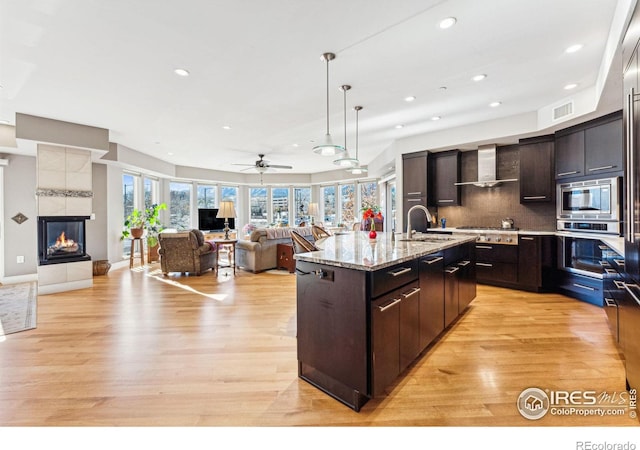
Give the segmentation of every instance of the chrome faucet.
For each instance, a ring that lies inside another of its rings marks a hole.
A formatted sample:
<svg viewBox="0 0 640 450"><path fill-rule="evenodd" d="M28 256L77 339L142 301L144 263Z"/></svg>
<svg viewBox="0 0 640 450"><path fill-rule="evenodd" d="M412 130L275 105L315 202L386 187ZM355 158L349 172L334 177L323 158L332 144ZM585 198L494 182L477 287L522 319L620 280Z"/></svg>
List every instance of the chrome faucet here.
<svg viewBox="0 0 640 450"><path fill-rule="evenodd" d="M407 239L413 239L412 235L413 235L411 228L411 220L410 222L412 212L417 209L422 210L425 214L428 222L431 222L432 218L430 213L426 207L422 205L414 205L408 210L407 215Z"/></svg>

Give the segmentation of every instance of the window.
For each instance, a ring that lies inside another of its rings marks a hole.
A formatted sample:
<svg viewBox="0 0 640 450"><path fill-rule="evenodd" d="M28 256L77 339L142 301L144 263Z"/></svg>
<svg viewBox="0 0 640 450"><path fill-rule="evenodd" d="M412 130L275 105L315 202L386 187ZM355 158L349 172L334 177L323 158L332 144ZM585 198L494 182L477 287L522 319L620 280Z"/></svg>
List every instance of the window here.
<svg viewBox="0 0 640 450"><path fill-rule="evenodd" d="M377 183L373 181L369 182L359 183L360 193L360 208L367 208L372 207L378 205L377 195Z"/></svg>
<svg viewBox="0 0 640 450"><path fill-rule="evenodd" d="M151 208L152 205L158 203L158 180L150 178L145 177L143 182L144 196L144 208L146 209Z"/></svg>
<svg viewBox="0 0 640 450"><path fill-rule="evenodd" d="M311 187L306 187L300 188L296 187L293 192L294 194L294 224L297 225L304 221L305 222L310 223L310 219L308 213L308 206L310 201L311 193Z"/></svg>
<svg viewBox="0 0 640 450"><path fill-rule="evenodd" d="M348 226L353 224L356 220L355 213L356 215L355 206L356 197L355 184L349 184L347 185L340 185L339 187L340 195L341 223Z"/></svg>
<svg viewBox="0 0 640 450"><path fill-rule="evenodd" d="M197 208L216 208L216 186L208 185L197 185Z"/></svg>
<svg viewBox="0 0 640 450"><path fill-rule="evenodd" d="M336 203L335 186L326 186L322 188L323 203L324 209L324 222L326 226L333 226L337 225L336 220Z"/></svg>
<svg viewBox="0 0 640 450"><path fill-rule="evenodd" d="M238 187L230 186L221 186L221 200L224 201L231 201L233 202L235 207L237 208Z"/></svg>
<svg viewBox="0 0 640 450"><path fill-rule="evenodd" d="M122 204L124 212L122 219L122 224L132 212L135 208L140 209L142 208L139 188L140 190L140 176L128 173L122 174ZM131 253L131 240L127 239L122 241L122 255L128 258Z"/></svg>
<svg viewBox="0 0 640 450"><path fill-rule="evenodd" d="M250 204L250 223L258 227L263 227L268 225L267 206L267 189L262 187L249 188Z"/></svg>
<svg viewBox="0 0 640 450"><path fill-rule="evenodd" d="M181 182L170 182L170 228L175 228L181 230L191 228L191 221L190 217L191 213L191 191L192 187L191 183Z"/></svg>
<svg viewBox="0 0 640 450"><path fill-rule="evenodd" d="M271 190L273 222L285 226L289 225L289 196L290 188L272 188Z"/></svg>

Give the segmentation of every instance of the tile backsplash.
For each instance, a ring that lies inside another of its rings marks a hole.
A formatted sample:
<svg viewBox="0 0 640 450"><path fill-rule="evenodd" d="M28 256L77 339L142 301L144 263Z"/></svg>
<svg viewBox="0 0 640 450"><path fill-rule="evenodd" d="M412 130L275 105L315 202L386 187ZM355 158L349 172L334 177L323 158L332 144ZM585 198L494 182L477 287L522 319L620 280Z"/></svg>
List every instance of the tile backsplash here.
<svg viewBox="0 0 640 450"><path fill-rule="evenodd" d="M556 215L555 202L534 203L520 204L519 192L520 182L505 182L499 186L491 188L483 188L471 185L461 186L461 206L439 207L437 212L438 220L445 217L448 227L470 226L487 227L501 227L501 219L509 217L514 220L514 226L520 229L542 231L552 231L556 229ZM497 179L519 178L520 165L519 156L519 150L517 145L497 147L496 153L497 161ZM461 154L461 181L475 181L477 177L477 151L468 151Z"/></svg>

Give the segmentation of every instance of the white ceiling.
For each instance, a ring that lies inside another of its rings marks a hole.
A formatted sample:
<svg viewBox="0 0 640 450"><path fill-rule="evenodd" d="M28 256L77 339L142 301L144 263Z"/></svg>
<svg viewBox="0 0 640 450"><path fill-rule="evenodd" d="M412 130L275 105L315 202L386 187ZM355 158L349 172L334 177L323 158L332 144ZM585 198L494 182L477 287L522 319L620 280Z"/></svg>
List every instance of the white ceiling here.
<svg viewBox="0 0 640 450"><path fill-rule="evenodd" d="M615 0L213 0L0 0L0 117L14 125L17 112L110 129L110 140L177 165L232 171L244 169L231 163L253 163L262 152L271 163L294 165L290 173L314 173L336 169L331 159L312 153L313 141L325 135L326 65L319 58L324 51L337 53L330 65L330 127L334 142L344 143L343 84L353 85L347 96L347 144L353 156L355 148L355 104L364 106L359 116L359 158L365 166L398 139L539 110L567 96L566 83L578 83L577 91L595 87L617 4ZM447 30L438 29L438 21L449 16L457 17L457 25ZM563 51L576 42L585 47L572 55ZM174 68L188 68L190 77L175 76ZM488 76L478 83L470 79L481 72ZM497 109L487 106L492 101L503 102ZM417 98L410 104L403 99L410 94ZM627 8L630 0L619 2Z"/></svg>

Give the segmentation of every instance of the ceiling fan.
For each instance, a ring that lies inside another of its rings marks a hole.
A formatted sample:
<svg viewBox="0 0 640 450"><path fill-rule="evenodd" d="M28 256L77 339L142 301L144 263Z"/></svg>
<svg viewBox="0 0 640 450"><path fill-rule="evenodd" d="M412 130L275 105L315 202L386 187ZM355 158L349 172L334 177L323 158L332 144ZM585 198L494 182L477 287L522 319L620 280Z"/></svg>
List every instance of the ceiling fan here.
<svg viewBox="0 0 640 450"><path fill-rule="evenodd" d="M238 164L234 163L233 165L244 166L248 166L247 169L242 169L243 171L253 169L262 174L263 173L270 169L292 169L293 167L289 165L279 165L269 164L269 161L263 159L265 155L263 154L259 154L259 160L256 160L254 164Z"/></svg>

